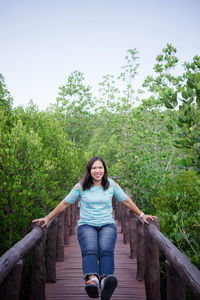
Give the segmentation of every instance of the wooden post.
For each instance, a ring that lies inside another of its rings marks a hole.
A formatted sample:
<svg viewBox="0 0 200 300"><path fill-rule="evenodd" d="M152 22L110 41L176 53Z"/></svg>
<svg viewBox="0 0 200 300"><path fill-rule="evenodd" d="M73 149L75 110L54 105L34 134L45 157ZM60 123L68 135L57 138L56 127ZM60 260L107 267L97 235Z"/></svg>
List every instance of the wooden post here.
<svg viewBox="0 0 200 300"><path fill-rule="evenodd" d="M76 221L77 223L77 219L78 221L80 217L80 208L81 204L80 197L76 203Z"/></svg>
<svg viewBox="0 0 200 300"><path fill-rule="evenodd" d="M112 205L113 205L114 219L120 222L121 218L120 220L121 214L120 208L121 206L119 201L117 201L117 200L114 196L113 198Z"/></svg>
<svg viewBox="0 0 200 300"><path fill-rule="evenodd" d="M68 206L65 211L64 224L64 243L65 245L69 245L70 243L70 238L69 240L70 232L70 209Z"/></svg>
<svg viewBox="0 0 200 300"><path fill-rule="evenodd" d="M75 227L78 219L78 202L77 200L74 204L75 208L75 212L73 222Z"/></svg>
<svg viewBox="0 0 200 300"><path fill-rule="evenodd" d="M59 262L64 261L64 212L63 212L59 214L58 218L57 241L57 253L56 262L57 260Z"/></svg>
<svg viewBox="0 0 200 300"><path fill-rule="evenodd" d="M120 210L121 214L120 212L120 217L121 229L121 233L124 233L124 226L125 228L124 223L125 209L126 208L125 205L121 205Z"/></svg>
<svg viewBox="0 0 200 300"><path fill-rule="evenodd" d="M121 211L120 210L121 206L120 202L115 199L116 204L115 208L116 212L116 218L120 223L121 219Z"/></svg>
<svg viewBox="0 0 200 300"><path fill-rule="evenodd" d="M33 230L29 233L21 240L18 242L11 248L4 253L0 258L0 283L4 282L3 281L10 272L15 266L18 261L30 250L31 250L43 234L43 230L39 227L35 226Z"/></svg>
<svg viewBox="0 0 200 300"><path fill-rule="evenodd" d="M23 262L24 261L20 260L13 269L8 275L0 287L0 299L3 300L19 300L20 291L21 283L21 279Z"/></svg>
<svg viewBox="0 0 200 300"><path fill-rule="evenodd" d="M47 234L46 253L46 278L47 282L56 282L56 256L57 238L57 229L58 219L56 218L48 229Z"/></svg>
<svg viewBox="0 0 200 300"><path fill-rule="evenodd" d="M132 258L136 257L137 246L136 245L136 220L133 212L131 211L129 211L129 231L130 247L130 258Z"/></svg>
<svg viewBox="0 0 200 300"><path fill-rule="evenodd" d="M161 299L160 290L160 274L159 253L159 249L153 241L150 235L149 234L148 228L149 224L145 224L144 226L145 246L145 277L144 275L146 293L147 297L147 300L159 300ZM156 218L154 222L157 227L158 227L158 221Z"/></svg>
<svg viewBox="0 0 200 300"><path fill-rule="evenodd" d="M117 213L117 201L115 197L113 197L112 200L112 206L114 215L114 219L117 220L118 220Z"/></svg>
<svg viewBox="0 0 200 300"><path fill-rule="evenodd" d="M70 235L73 235L74 233L74 224L75 212L75 208L74 204L72 205L70 205Z"/></svg>
<svg viewBox="0 0 200 300"><path fill-rule="evenodd" d="M136 277L138 281L142 281L144 280L145 266L145 248L144 231L144 225L143 221L138 218L136 218L136 229L137 247L137 273Z"/></svg>
<svg viewBox="0 0 200 300"><path fill-rule="evenodd" d="M130 240L129 233L129 209L126 207L125 206L124 213L124 226L123 237L123 241L126 245Z"/></svg>
<svg viewBox="0 0 200 300"><path fill-rule="evenodd" d="M185 300L185 293L184 284L182 280L177 272L173 266L166 260L165 263L167 274L167 300Z"/></svg>
<svg viewBox="0 0 200 300"><path fill-rule="evenodd" d="M200 271L189 261L188 257L184 254L168 239L161 233L155 225L155 222L150 221L150 225L146 225L144 226L148 228L148 233L150 237L159 248L160 250L164 252L167 259L170 264L172 265L179 275L183 280L190 288L193 295L195 299L200 299Z"/></svg>
<svg viewBox="0 0 200 300"><path fill-rule="evenodd" d="M46 234L46 228L44 234L39 240L33 249L32 267L31 286L30 300L36 300L34 299L41 300L45 300L45 290L46 276L45 259L44 254L45 250Z"/></svg>
<svg viewBox="0 0 200 300"><path fill-rule="evenodd" d="M121 226L121 233L123 233L123 218L124 206L125 208L124 204L123 204L120 202L119 201L117 206L118 214L117 212L118 218L118 220Z"/></svg>

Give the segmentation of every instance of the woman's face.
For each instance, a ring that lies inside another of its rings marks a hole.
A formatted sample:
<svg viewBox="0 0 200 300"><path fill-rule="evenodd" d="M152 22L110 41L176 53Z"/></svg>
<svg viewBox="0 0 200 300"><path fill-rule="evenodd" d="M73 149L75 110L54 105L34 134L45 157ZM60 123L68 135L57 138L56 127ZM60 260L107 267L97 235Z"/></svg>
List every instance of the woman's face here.
<svg viewBox="0 0 200 300"><path fill-rule="evenodd" d="M100 160L96 160L93 164L91 170L91 176L93 180L93 183L96 184L101 184L102 178L104 174L104 168L103 164Z"/></svg>

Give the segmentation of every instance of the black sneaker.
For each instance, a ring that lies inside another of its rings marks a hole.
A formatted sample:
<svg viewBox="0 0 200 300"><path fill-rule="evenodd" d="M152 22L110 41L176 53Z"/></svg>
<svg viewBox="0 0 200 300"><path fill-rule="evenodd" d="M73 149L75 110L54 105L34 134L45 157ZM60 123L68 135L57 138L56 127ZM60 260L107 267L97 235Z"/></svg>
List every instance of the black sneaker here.
<svg viewBox="0 0 200 300"><path fill-rule="evenodd" d="M116 287L118 282L116 277L112 275L108 275L105 279L104 281L104 285L102 290L101 293L101 300L109 300L111 297Z"/></svg>
<svg viewBox="0 0 200 300"><path fill-rule="evenodd" d="M99 296L99 286L97 282L92 280L88 280L85 285L85 289L87 293L90 298L98 298Z"/></svg>

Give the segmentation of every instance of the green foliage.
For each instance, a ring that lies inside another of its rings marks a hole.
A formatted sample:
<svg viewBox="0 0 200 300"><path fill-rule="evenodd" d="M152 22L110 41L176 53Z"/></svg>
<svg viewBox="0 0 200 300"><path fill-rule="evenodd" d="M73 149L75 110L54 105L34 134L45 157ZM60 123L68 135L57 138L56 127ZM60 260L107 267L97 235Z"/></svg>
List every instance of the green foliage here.
<svg viewBox="0 0 200 300"><path fill-rule="evenodd" d="M134 89L134 82L138 69L138 53L136 49L129 49L125 58L125 62L118 77L108 74L103 77L100 83L100 98L93 98L91 88L84 83L84 77L83 73L76 71L69 75L65 84L60 87L56 105L50 107L45 111L40 111L32 102L26 107L12 108L12 99L1 76L0 81L0 92L2 105L0 109L0 187L1 191L0 216L1 254L30 230L31 219L47 214L66 194L71 188L82 176L86 161L95 155L100 155L105 159L109 172L109 176L119 176L122 187L130 194L141 209L148 213L158 215L160 219L162 232L167 236L198 265L199 240L199 199L200 193L199 174L193 170L199 170L200 137L199 132L200 117L199 106L199 57L194 57L193 62L184 64L185 70L180 76L173 75L178 61L175 48L169 44L156 59L155 76L149 76L144 83L151 93L149 98L139 100L140 96Z"/></svg>
<svg viewBox="0 0 200 300"><path fill-rule="evenodd" d="M199 237L200 226L199 222L200 216L200 203L199 199L200 191L200 178L194 171L190 170L188 171L183 171L179 174L173 177L167 177L165 181L165 185L162 185L157 193L156 197L152 197L152 200L157 210L161 225L161 231L164 231L168 238L177 245L180 250L190 257L193 263L200 266L200 258L199 254L200 250L200 235Z"/></svg>
<svg viewBox="0 0 200 300"><path fill-rule="evenodd" d="M91 87L84 84L84 74L78 71L74 71L68 76L66 84L59 87L59 91L57 99L56 111L63 123L62 125L66 130L68 135L72 142L81 147L87 144L92 133L93 123L91 116L92 110L93 112L94 102L91 92Z"/></svg>
<svg viewBox="0 0 200 300"><path fill-rule="evenodd" d="M83 112L87 113L88 109L89 111L93 105L91 94L90 89L91 91L91 87L87 86L85 86L83 82L84 80L84 74L78 71L75 71L71 73L67 79L67 83L59 88L59 97L57 97L57 103L59 107L60 107L68 113L72 115L74 115L78 112L79 113L84 113Z"/></svg>
<svg viewBox="0 0 200 300"><path fill-rule="evenodd" d="M174 145L179 148L186 149L188 157L186 164L183 160L182 167L187 169L192 168L199 172L200 172L199 132L200 132L200 56L195 56L192 63L184 63L185 71L181 76L174 76L172 71L176 66L178 62L178 58L175 56L176 50L172 45L168 44L167 47L162 50L162 53L156 57L157 63L154 67L154 69L158 75L154 77L149 75L144 82L144 86L146 87L157 96L157 104L164 106L170 110L178 107L179 114L177 116L176 123L179 129ZM173 128L168 126L169 131L173 134Z"/></svg>
<svg viewBox="0 0 200 300"><path fill-rule="evenodd" d="M0 74L0 124L3 131L8 131L12 125L12 107L13 99L10 94L5 83L5 82L4 78L2 74Z"/></svg>
<svg viewBox="0 0 200 300"><path fill-rule="evenodd" d="M81 151L69 139L56 116L49 113L39 112L34 105L30 105L25 111L21 108L16 109L13 113L13 117L15 121L10 132L1 131L0 167L0 173L1 198L0 205L0 214L1 250L4 251L11 246L25 234L30 230L30 225L33 218L45 215L64 197L78 179L82 170L83 162L80 157Z"/></svg>
<svg viewBox="0 0 200 300"><path fill-rule="evenodd" d="M5 82L4 78L2 74L0 74L0 108L1 112L2 110L8 114L9 114L12 109L13 98L11 97L10 93L7 88Z"/></svg>
<svg viewBox="0 0 200 300"><path fill-rule="evenodd" d="M113 75L108 74L103 76L102 81L99 83L100 89L99 88L100 95L99 99L96 99L98 104L98 111L104 110L108 110L109 112L117 114L123 111L127 112L131 111L135 103L138 99L138 94L142 92L137 90L137 94L133 86L133 82L137 74L137 71L139 67L138 59L139 59L138 55L138 51L134 48L135 49L128 49L125 58L125 64L121 67L121 71L119 75L116 79Z"/></svg>
<svg viewBox="0 0 200 300"><path fill-rule="evenodd" d="M148 88L148 90L152 92L158 97L158 101L157 104L160 105L167 104L168 106L168 96L176 98L174 95L174 87L180 86L179 85L179 83L181 79L181 77L173 75L173 70L176 66L178 62L178 58L175 55L177 51L171 44L167 44L166 48L163 49L161 54L159 54L156 58L156 63L154 66L154 71L156 72L156 76L147 76L147 77L144 81L143 86ZM174 108L175 104L173 104L174 106L169 108Z"/></svg>

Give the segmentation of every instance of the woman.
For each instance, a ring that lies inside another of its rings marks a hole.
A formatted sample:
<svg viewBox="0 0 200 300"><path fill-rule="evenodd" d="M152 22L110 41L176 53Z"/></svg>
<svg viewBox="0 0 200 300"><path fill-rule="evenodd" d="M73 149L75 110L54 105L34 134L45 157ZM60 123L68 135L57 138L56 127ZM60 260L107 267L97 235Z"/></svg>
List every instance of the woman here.
<svg viewBox="0 0 200 300"><path fill-rule="evenodd" d="M41 223L43 228L49 221L63 211L67 207L79 198L80 198L80 218L78 222L78 240L80 245L82 256L82 265L85 281L85 289L90 298L99 298L99 290L101 290L101 299L106 300L110 299L117 285L117 279L114 275L114 252L117 234L115 222L112 216L112 200L113 196L119 201L126 205L129 209L142 218L144 222L148 224L147 217L153 220L154 216L145 215L136 205L124 192L119 185L107 177L107 169L105 163L101 157L93 157L87 164L85 175L82 181L74 186L72 190L48 216L32 221Z"/></svg>

